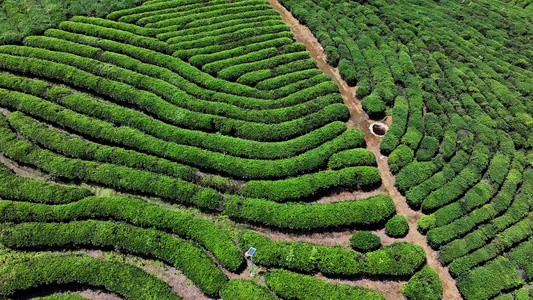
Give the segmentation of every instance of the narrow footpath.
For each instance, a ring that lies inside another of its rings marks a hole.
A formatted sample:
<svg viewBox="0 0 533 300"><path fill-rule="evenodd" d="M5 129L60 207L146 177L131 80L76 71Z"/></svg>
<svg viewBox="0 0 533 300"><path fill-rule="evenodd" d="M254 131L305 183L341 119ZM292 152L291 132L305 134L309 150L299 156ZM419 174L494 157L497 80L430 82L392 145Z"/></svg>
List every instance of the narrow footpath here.
<svg viewBox="0 0 533 300"><path fill-rule="evenodd" d="M406 217L409 223L409 233L405 238L396 240L405 241L419 245L426 251L427 261L427 265L432 268L438 273L443 285L443 300L450 300L462 299L456 285L455 281L448 272L448 268L443 266L438 260L438 252L431 249L427 243L426 237L417 231L417 222L424 215L419 211L412 210L408 205L406 200L394 186L395 179L388 166L387 158L380 153L379 146L381 138L374 135L370 130L370 126L372 122L364 112L361 105L361 101L356 98L356 88L348 86L346 82L342 79L337 68L334 68L327 64L326 59L326 55L321 45L310 30L305 26L300 24L298 20L292 16L290 12L280 4L278 0L268 0L274 9L280 13L282 19L291 29L297 42L304 43L311 57L317 61L318 68L331 77L338 85L345 103L349 109L351 117L347 123L348 128L359 128L364 132L367 145L367 149L371 150L375 154L378 166L382 179L382 187L392 198L396 206L397 213ZM379 285L376 290L380 292ZM383 294L389 294L385 290Z"/></svg>

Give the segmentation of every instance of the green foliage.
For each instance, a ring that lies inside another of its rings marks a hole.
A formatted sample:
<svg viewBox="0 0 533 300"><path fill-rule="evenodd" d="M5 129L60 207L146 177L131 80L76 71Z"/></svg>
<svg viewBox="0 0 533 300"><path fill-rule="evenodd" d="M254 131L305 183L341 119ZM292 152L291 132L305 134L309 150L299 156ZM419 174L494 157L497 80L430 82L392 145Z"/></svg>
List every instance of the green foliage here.
<svg viewBox="0 0 533 300"><path fill-rule="evenodd" d="M396 180L395 184L397 188L401 191L405 191L416 185L421 183L430 178L433 173L437 171L437 167L434 163L430 162L414 162L402 168L396 176Z"/></svg>
<svg viewBox="0 0 533 300"><path fill-rule="evenodd" d="M265 275L265 280L268 286L277 294L284 298L291 299L303 299L307 300L316 299L355 299L360 300L373 299L384 299L386 298L372 290L363 288L340 284L330 283L314 277L313 276L303 275L280 269L274 269Z"/></svg>
<svg viewBox="0 0 533 300"><path fill-rule="evenodd" d="M17 176L1 164L0 165L0 197L6 199L20 200L37 202L58 204L76 201L91 195L89 190L77 187L46 183L41 181L19 176Z"/></svg>
<svg viewBox="0 0 533 300"><path fill-rule="evenodd" d="M381 238L377 235L371 232L367 231L358 231L351 236L350 240L350 244L352 248L357 251L364 252L375 250L381 247Z"/></svg>
<svg viewBox="0 0 533 300"><path fill-rule="evenodd" d="M355 66L354 68L353 63L348 60L344 59L343 59L339 62L338 69L339 67L339 72L341 76L346 82L349 86L356 86L357 82L357 78Z"/></svg>
<svg viewBox="0 0 533 300"><path fill-rule="evenodd" d="M380 144L380 149L382 153L387 154L391 153L398 145L402 136L405 133L409 111L408 102L407 98L403 96L398 96L395 98L394 105L392 116L393 122L389 128L389 129L383 138Z"/></svg>
<svg viewBox="0 0 533 300"><path fill-rule="evenodd" d="M170 199L178 199L186 203L193 204L206 209L217 209L222 199L222 195L209 188L203 188L188 182L162 175L109 164L103 164L75 159L71 159L46 150L41 149L17 136L7 127L5 118L0 117L0 151L18 162L35 166L46 171L53 176L61 178L78 179L99 183L114 187L141 192L149 193Z"/></svg>
<svg viewBox="0 0 533 300"><path fill-rule="evenodd" d="M218 294L227 280L226 276L215 264L207 254L191 243L166 233L151 229L143 229L130 225L112 222L88 220L89 221L75 221L68 223L22 223L17 225L3 224L0 229L0 239L1 243L11 248L65 246L72 244L102 247L113 247L137 254L152 256L167 262L181 270L203 292L213 295Z"/></svg>
<svg viewBox="0 0 533 300"><path fill-rule="evenodd" d="M230 270L235 270L239 268L243 261L240 250L235 246L228 235L219 227L205 219L194 217L183 211L170 211L136 198L116 197L89 197L69 204L61 205L49 205L7 201L0 201L0 221L5 222L65 222L79 219L98 218L111 218L115 220L121 220L142 227L156 228L163 231L168 231L194 241L203 246L214 255L223 266Z"/></svg>
<svg viewBox="0 0 533 300"><path fill-rule="evenodd" d="M329 170L281 180L271 181L264 180L260 181L255 180L249 181L239 189L238 193L243 196L251 198L264 198L275 201L283 201L299 199L302 200L328 188L337 187L353 187L358 185L367 187L375 185L381 181L381 177L377 168L366 166L360 166L358 167L351 167L338 170Z"/></svg>
<svg viewBox="0 0 533 300"><path fill-rule="evenodd" d="M519 268L524 271L525 275L525 280L530 281L533 279L533 257L531 254L533 250L533 239L529 237L529 240L521 244L512 250L509 254L509 258L515 263L516 263Z"/></svg>
<svg viewBox="0 0 533 300"><path fill-rule="evenodd" d="M362 103L363 108L370 118L378 120L384 117L385 115L385 111L386 107L385 104L379 95L375 94L370 94L370 95L363 98Z"/></svg>
<svg viewBox="0 0 533 300"><path fill-rule="evenodd" d="M332 155L328 163L328 167L332 169L339 169L347 167L362 166L376 166L376 161L375 156L372 151L366 149L360 148L345 150Z"/></svg>
<svg viewBox="0 0 533 300"><path fill-rule="evenodd" d="M281 204L271 201L259 199L246 199L234 196L226 200L224 204L226 209L225 212L231 217L238 219L251 221L279 228L302 229L313 229L335 227L339 226L360 225L378 224L383 222L395 213L395 207L391 197L384 195L378 195L362 200L345 201L322 204L301 204L299 203Z"/></svg>
<svg viewBox="0 0 533 300"><path fill-rule="evenodd" d="M457 285L462 294L467 300L488 299L497 295L504 290L509 290L518 287L525 282L519 277L517 266L508 259L504 257L498 257L498 258L486 264L485 266L477 268L465 275L458 278Z"/></svg>
<svg viewBox="0 0 533 300"><path fill-rule="evenodd" d="M430 136L425 136L422 140L416 153L416 159L419 161L427 161L432 159L436 154L439 148L439 142L437 138Z"/></svg>
<svg viewBox="0 0 533 300"><path fill-rule="evenodd" d="M467 255L453 261L450 265L450 273L455 276L463 274L474 267L480 264L495 258L499 256L502 252L516 244L525 240L530 236L533 235L533 214L529 213L528 217L501 232L495 236L495 239L488 244Z"/></svg>
<svg viewBox="0 0 533 300"><path fill-rule="evenodd" d="M444 263L449 263L481 247L485 246L487 242L496 237L498 233L503 231L507 228L518 222L528 214L529 208L531 201L531 197L521 193L516 198L509 209L502 215L490 221L489 224L483 225L477 229L469 233L461 239L457 239L441 247L441 251L440 260ZM515 192L513 192L509 200L510 203Z"/></svg>
<svg viewBox="0 0 533 300"><path fill-rule="evenodd" d="M395 150L391 152L388 158L388 164L390 168L391 172L396 173L404 167L412 162L414 158L414 153L412 149L404 145L399 145Z"/></svg>
<svg viewBox="0 0 533 300"><path fill-rule="evenodd" d="M424 267L421 271L417 272L408 282L402 285L401 291L408 299L413 300L438 300L442 299L443 294L443 290L442 283L438 275L432 268L428 267Z"/></svg>
<svg viewBox="0 0 533 300"><path fill-rule="evenodd" d="M145 115L140 112L115 105L103 103L87 96L76 94L71 90L52 86L48 83L43 81L23 78L4 73L0 75L0 86L36 95L46 94L46 98L78 112L97 117L113 123L131 127L150 134L162 140L216 151L242 157L270 159L294 156L307 150L312 149L327 141L332 139L346 130L346 125L341 122L334 122L303 136L283 142L275 143L266 143L240 139L218 134L205 133L181 128L167 124ZM54 114L53 110L59 110L59 107L37 99L21 95L19 99L12 103L20 110L50 120L63 126L77 129L66 115ZM120 139L120 135L112 139L114 131L105 131L98 129L106 134L96 135L102 139L109 139L113 142L118 143L125 139ZM145 136L142 149L153 149L145 146L152 144L157 145L156 149L169 147ZM30 109L36 105L41 105L53 111L47 114ZM69 113L78 119L86 117L77 114ZM80 131L84 134L94 135L93 131ZM91 127L85 121L83 128ZM137 145L128 143L127 145L134 147ZM6 98L2 103L8 103Z"/></svg>
<svg viewBox="0 0 533 300"><path fill-rule="evenodd" d="M455 172L451 167L447 166L441 171L436 173L428 179L418 185L411 187L406 193L406 199L408 204L416 208L419 208L423 201L430 192L438 188L455 177Z"/></svg>
<svg viewBox="0 0 533 300"><path fill-rule="evenodd" d="M113 11L136 6L145 1L141 0L129 0L107 1L102 0L92 1L70 0L53 1L49 0L43 1L34 1L34 0L22 2L18 1L9 0L0 2L0 44L18 43L26 36L31 35L40 34L49 28L58 26L60 22L64 21L69 17L75 15L84 15L102 17Z"/></svg>
<svg viewBox="0 0 533 300"><path fill-rule="evenodd" d="M404 216L400 215L396 215L389 220L388 220L386 224L385 225L385 232L388 236L395 237L400 238L398 237L403 237L407 235L409 229L409 225L407 220Z"/></svg>
<svg viewBox="0 0 533 300"><path fill-rule="evenodd" d="M230 281L223 288L220 293L222 299L235 300L275 300L279 298L273 296L267 288L254 282L255 281L244 279L235 279Z"/></svg>
<svg viewBox="0 0 533 300"><path fill-rule="evenodd" d="M239 243L241 247L247 249L252 246L258 250L254 255L254 263L268 267L281 267L308 272L318 271L324 274L337 275L354 275L363 274L379 276L383 275L398 276L414 274L417 269L425 263L425 252L419 245L402 242L389 245L377 250L363 254L337 246L328 246L303 242L272 241L267 237L254 232L245 230L239 234Z"/></svg>
<svg viewBox="0 0 533 300"><path fill-rule="evenodd" d="M206 168L216 166L221 171L231 174L251 178L258 177L282 177L302 172L298 167L303 167L309 171L314 170L319 166L325 164L329 156L325 154L329 152L331 156L336 152L349 148L358 146L358 141L350 138L359 135L358 130L349 130L335 140L327 142L319 147L293 158L278 161L266 160L250 160L241 158L184 146L171 143L172 147L162 141L146 135L139 131L124 127L118 128L107 122L84 116L38 98L16 92L10 92L0 88L0 94L5 96L0 102L13 107L20 107L29 112L33 112L32 105L41 105L44 109L38 112L41 116L67 124L84 133L105 139L118 140L123 144L142 150L148 148L150 152L175 159L182 162L195 162ZM347 108L343 105L339 104L343 109ZM134 135L135 139L129 137ZM219 163L214 163L217 159Z"/></svg>
<svg viewBox="0 0 533 300"><path fill-rule="evenodd" d="M56 283L60 284L77 283L87 284L96 287L103 287L107 290L129 299L182 299L179 295L175 294L164 281L148 273L137 267L131 265L109 261L105 261L87 256L67 255L52 257L43 257L6 265L0 271L4 283L0 289L0 295L9 295L17 291L23 291L27 289Z"/></svg>

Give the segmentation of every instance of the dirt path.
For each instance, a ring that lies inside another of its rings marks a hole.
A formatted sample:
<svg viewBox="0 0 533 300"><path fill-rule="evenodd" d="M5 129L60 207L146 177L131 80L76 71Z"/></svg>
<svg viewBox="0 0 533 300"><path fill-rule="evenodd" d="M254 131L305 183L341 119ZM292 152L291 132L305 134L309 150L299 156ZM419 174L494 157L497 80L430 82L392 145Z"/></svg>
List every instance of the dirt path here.
<svg viewBox="0 0 533 300"><path fill-rule="evenodd" d="M122 298L114 294L107 292L96 290L91 289L87 289L76 293L74 294L78 294L81 296L91 300L122 300Z"/></svg>
<svg viewBox="0 0 533 300"><path fill-rule="evenodd" d="M279 12L284 22L289 25L297 41L305 44L312 58L316 60L319 68L326 74L328 74L338 85L345 103L349 109L351 116L347 124L349 128L360 128L365 134L367 149L371 150L376 156L378 167L382 177L383 187L395 202L397 213L406 217L409 222L409 233L403 240L420 245L426 251L427 257L427 264L434 269L438 273L443 284L443 300L453 300L462 298L456 286L455 282L449 273L447 267L443 267L438 260L438 253L430 248L425 237L417 231L417 222L423 215L421 212L412 210L408 205L405 199L394 186L395 179L388 166L387 161L387 157L382 156L379 150L379 145L381 138L376 136L371 133L369 128L372 122L364 112L362 108L360 100L355 97L356 87L349 87L341 77L338 70L328 65L326 61L326 56L321 45L310 30L305 26L300 24L296 18L276 0L268 0L274 9ZM384 289L388 285L377 282L365 282L365 286L373 289L384 294L390 299L399 299L404 298L399 291L391 291L390 288Z"/></svg>

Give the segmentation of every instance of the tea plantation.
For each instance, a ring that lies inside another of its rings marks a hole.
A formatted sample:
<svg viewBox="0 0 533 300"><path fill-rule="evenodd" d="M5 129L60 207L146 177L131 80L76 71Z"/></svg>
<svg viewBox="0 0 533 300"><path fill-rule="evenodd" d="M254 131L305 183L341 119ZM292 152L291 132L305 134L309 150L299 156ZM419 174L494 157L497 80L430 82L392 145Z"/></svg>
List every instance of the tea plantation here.
<svg viewBox="0 0 533 300"><path fill-rule="evenodd" d="M392 108L392 125L381 142L381 153L389 156L388 162L392 171L396 173L396 187L404 194L409 205L425 214L418 223L418 230L426 235L429 246L439 251L441 263L448 266L463 297L467 299L529 299L533 294L527 290L533 278L530 273L532 248L533 174L531 168L533 93L533 11L529 1L402 1L309 1L281 0L295 16L312 30L325 49L329 63L339 68L340 73L350 85L358 86L357 92L367 113L374 118L383 118L388 106Z"/></svg>
<svg viewBox="0 0 533 300"><path fill-rule="evenodd" d="M201 299L447 299L452 286L463 299L528 299L533 296L533 154L529 152L533 146L533 5L527 1L441 1L254 0L42 1L22 3L0 0L0 111L0 299ZM279 3L312 32L322 46L329 66L320 65L310 54L308 41L300 44L298 28L280 16ZM342 79L356 90L366 116L355 115L345 92L327 73L337 67ZM382 138L369 135L360 125L371 120L389 122L390 128ZM390 171L395 175L394 194L385 182ZM251 247L256 248L252 266L244 254ZM417 218L400 214L403 202ZM426 236L420 241L413 241L416 230ZM380 141L379 149L371 147L371 139ZM394 282L391 288L383 289L383 282Z"/></svg>

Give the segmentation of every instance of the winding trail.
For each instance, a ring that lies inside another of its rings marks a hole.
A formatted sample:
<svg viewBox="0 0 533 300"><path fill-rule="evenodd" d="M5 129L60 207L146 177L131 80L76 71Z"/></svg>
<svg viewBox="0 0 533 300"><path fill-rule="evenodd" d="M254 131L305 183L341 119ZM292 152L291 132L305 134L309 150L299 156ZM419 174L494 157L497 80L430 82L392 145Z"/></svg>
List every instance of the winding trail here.
<svg viewBox="0 0 533 300"><path fill-rule="evenodd" d="M372 122L364 112L360 100L356 98L356 87L349 87L346 82L342 79L337 68L334 68L327 64L326 59L326 55L321 45L310 30L305 26L299 23L286 8L281 5L278 0L267 0L275 10L279 12L283 20L291 29L297 42L304 43L311 57L317 61L318 68L331 77L338 85L345 104L349 109L351 117L347 123L348 128L359 128L364 132L367 145L367 149L371 150L375 154L378 166L382 179L382 187L392 198L396 206L397 213L406 217L409 223L409 231L407 236L402 239L395 239L398 241L405 241L419 245L426 251L427 259L427 265L432 268L438 273L443 285L443 300L449 300L462 299L456 285L455 281L448 272L448 268L443 266L438 260L439 253L430 248L425 237L417 231L417 222L424 215L419 211L412 210L408 205L406 200L394 186L395 179L388 166L387 158L380 153L379 145L381 138L374 135L369 129ZM384 291L380 291L382 285L368 285L374 289L389 297L389 299L398 299L397 296L393 296L390 290Z"/></svg>

